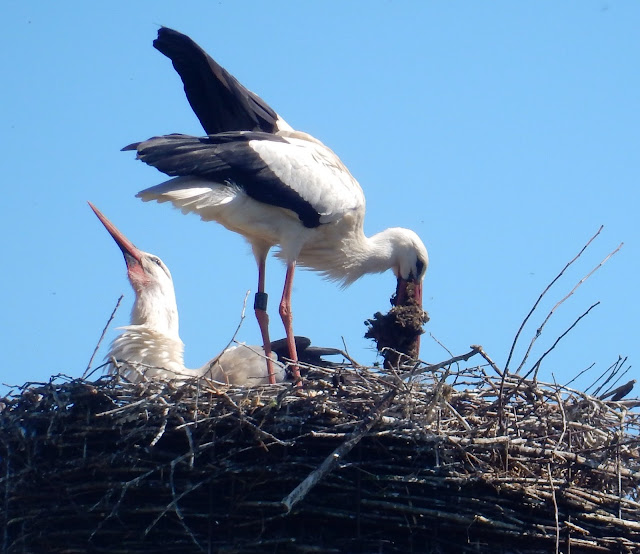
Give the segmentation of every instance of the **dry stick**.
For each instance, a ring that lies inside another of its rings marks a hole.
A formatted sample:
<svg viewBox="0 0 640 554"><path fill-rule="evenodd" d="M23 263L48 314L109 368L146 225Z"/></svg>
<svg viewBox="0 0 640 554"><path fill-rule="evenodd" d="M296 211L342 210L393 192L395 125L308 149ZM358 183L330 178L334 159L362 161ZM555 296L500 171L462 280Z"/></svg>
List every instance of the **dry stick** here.
<svg viewBox="0 0 640 554"><path fill-rule="evenodd" d="M620 250L624 243L621 243L616 249L609 254L594 268L576 284L572 290L554 306L536 332L526 352L524 357L515 373L518 374L524 365L535 342L540 335L544 327L557 308L563 303L594 273L607 262L609 258L610 258Z"/></svg>
<svg viewBox="0 0 640 554"><path fill-rule="evenodd" d="M578 317L570 327L558 337L551 347L540 357L529 371L522 379L526 379L532 372L534 373L533 380L536 381L539 369L542 361L556 346L577 324L581 319L588 315L591 310L595 307L601 303L599 301L590 306L588 310Z"/></svg>
<svg viewBox="0 0 640 554"><path fill-rule="evenodd" d="M481 352L482 348L474 345L471 345L472 350L465 354L453 357L445 361L436 364L430 365L425 365L425 367L417 369L411 372L411 377L430 371L435 371L442 368L449 366L454 363L461 361L467 361L473 356Z"/></svg>
<svg viewBox="0 0 640 554"><path fill-rule="evenodd" d="M104 338L109 326L114 318L117 311L122 300L125 295L121 295L118 300L111 314L111 315L104 328L97 344L92 354L86 369L82 376L84 380L89 372L95 356L97 353Z"/></svg>
<svg viewBox="0 0 640 554"><path fill-rule="evenodd" d="M622 490L621 469L620 442L619 440L616 446L616 455L617 477L618 496L619 500L618 505L618 518L622 520L622 506L623 494ZM624 417L621 417L620 422L620 437L624 437L624 427L623 425Z"/></svg>
<svg viewBox="0 0 640 554"><path fill-rule="evenodd" d="M248 427L252 430L258 439L263 443L265 438L280 445L284 445L285 443L276 437L274 435L263 430L255 424L245 418L243 410L227 393L223 392L218 397L225 400L233 409L236 413L239 419L239 423Z"/></svg>
<svg viewBox="0 0 640 554"><path fill-rule="evenodd" d="M593 235L576 256L569 262L565 266L562 270L549 284L541 294L523 321L514 338L505 367L505 374L508 374L509 365L515 348L520 335L524 327L531 316L544 296L557 280L563 275L567 268L577 260L595 238L599 235L603 228L602 224L597 232Z"/></svg>
<svg viewBox="0 0 640 554"><path fill-rule="evenodd" d="M429 332L431 338L452 357L453 357L453 353L438 339L430 332L430 334Z"/></svg>
<svg viewBox="0 0 640 554"><path fill-rule="evenodd" d="M89 542L96 535L111 518L116 517L119 508L128 490L129 486L135 485L156 472L158 468L153 468L131 480L123 483L120 492L119 498L108 515L100 521L89 537ZM111 497L111 495L115 493L115 490L109 489L103 496L90 510L90 511L96 508L107 498Z"/></svg>
<svg viewBox="0 0 640 554"><path fill-rule="evenodd" d="M555 448L554 449L554 454L562 446L562 442L566 433L568 428L566 414L564 408L562 399L559 391L559 387L556 386L555 396L558 404L558 406L562 416L562 431L560 437L557 439ZM569 445L569 450L571 450L571 446ZM554 385L555 383L555 376L554 378Z"/></svg>
<svg viewBox="0 0 640 554"><path fill-rule="evenodd" d="M534 365L524 376L520 377L518 383L508 394L506 400L503 394L505 381L507 374L506 370L502 377L499 394L498 403L498 412L500 430L505 431L504 420L504 406L519 389L520 385L527 379L531 373L535 371L534 376L534 382L537 378L538 370L542 361L555 347L577 324L585 316L596 306L601 302L597 302L590 307L587 311L577 318L569 328L557 338L553 345L542 355Z"/></svg>
<svg viewBox="0 0 640 554"><path fill-rule="evenodd" d="M235 340L238 333L242 325L245 318L246 307L247 301L250 291L248 290L245 295L242 308L240 320L233 335L227 344L221 352L209 362L207 370L203 374L205 377L211 370L220 358L228 349Z"/></svg>
<svg viewBox="0 0 640 554"><path fill-rule="evenodd" d="M447 368L440 380L437 383L435 388L434 388L431 400L428 403L425 408L425 413L429 414L432 409L438 404L442 396L442 391L446 381L450 373L450 368ZM437 448L436 453L437 455Z"/></svg>
<svg viewBox="0 0 640 554"><path fill-rule="evenodd" d="M593 396L599 396L603 388L619 373L627 359L627 356L623 359L619 359L609 376L605 380L594 392ZM626 371L611 384L610 391L619 380L626 372Z"/></svg>
<svg viewBox="0 0 640 554"><path fill-rule="evenodd" d="M382 416L397 394L398 389L394 388L386 394L377 405L369 413L358 427L353 431L348 439L339 446L323 461L319 467L314 470L286 497L281 501L288 514L298 502L304 499L310 489L320 482L327 474L331 472L341 459L345 457L358 443Z"/></svg>
<svg viewBox="0 0 640 554"><path fill-rule="evenodd" d="M604 377L611 371L617 371L617 366L621 363L622 357L618 354L618 359L612 364L590 385L585 389L584 388L584 393L588 393L589 390L593 387ZM595 396L601 389L602 385L592 393L591 396Z"/></svg>
<svg viewBox="0 0 640 554"><path fill-rule="evenodd" d="M466 431L471 432L472 428L461 414L446 400L443 399L445 405L458 421L462 424ZM437 454L437 448L436 451Z"/></svg>
<svg viewBox="0 0 640 554"><path fill-rule="evenodd" d="M363 366L357 362L350 356L344 336L341 336L342 344L343 342L344 349L340 354L344 356L355 368L362 368Z"/></svg>
<svg viewBox="0 0 640 554"><path fill-rule="evenodd" d="M595 363L595 362L583 370L581 371L573 378L562 386L566 387L576 380L582 375L594 367Z"/></svg>
<svg viewBox="0 0 640 554"><path fill-rule="evenodd" d="M504 377L502 372L491 358L487 355L482 346L478 345L471 345L471 348L475 349L489 364L500 377ZM506 371L505 374L506 376Z"/></svg>
<svg viewBox="0 0 640 554"><path fill-rule="evenodd" d="M550 463L547 463L547 469L548 477L551 490L551 494L554 507L555 527L555 550L556 554L559 554L560 530L559 523L559 519L558 506L556 498L555 489L553 482L551 470Z"/></svg>
<svg viewBox="0 0 640 554"><path fill-rule="evenodd" d="M177 495L173 494L173 499L147 527L144 532L144 536L148 535L162 517L171 510L176 511L176 507L180 500L206 483L210 482L210 477L192 485ZM200 545L196 541L196 544ZM180 517L178 513L178 517Z"/></svg>
<svg viewBox="0 0 640 554"><path fill-rule="evenodd" d="M454 355L453 355L452 351L448 349L445 345L430 332L429 334L432 339L433 340L444 350L449 354L449 356L453 358ZM419 366L417 363L416 365L412 371L412 375L414 375ZM466 361L468 360L463 360Z"/></svg>

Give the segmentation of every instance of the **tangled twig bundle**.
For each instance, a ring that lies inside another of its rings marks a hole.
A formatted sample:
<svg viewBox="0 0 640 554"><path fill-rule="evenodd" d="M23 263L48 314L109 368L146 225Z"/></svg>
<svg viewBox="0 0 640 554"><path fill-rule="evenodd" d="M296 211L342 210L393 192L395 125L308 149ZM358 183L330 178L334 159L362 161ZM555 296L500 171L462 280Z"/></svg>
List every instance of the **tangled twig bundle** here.
<svg viewBox="0 0 640 554"><path fill-rule="evenodd" d="M554 552L626 552L634 551L640 539L638 430L640 423L635 401L605 402L564 387L490 374L483 368L442 364L414 367L411 375L367 369L313 370L302 392L288 385L250 388L219 388L205 381L176 385L155 382L130 384L107 378L94 381L58 379L46 384L32 384L5 400L0 435L3 546L5 552L281 552Z"/></svg>

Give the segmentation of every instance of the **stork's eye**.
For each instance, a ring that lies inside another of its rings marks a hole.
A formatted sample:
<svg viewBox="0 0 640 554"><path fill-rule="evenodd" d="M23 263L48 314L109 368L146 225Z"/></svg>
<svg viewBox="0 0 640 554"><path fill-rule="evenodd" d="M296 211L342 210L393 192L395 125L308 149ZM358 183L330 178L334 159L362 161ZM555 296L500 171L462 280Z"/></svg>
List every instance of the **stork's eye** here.
<svg viewBox="0 0 640 554"><path fill-rule="evenodd" d="M152 260L154 263L160 267L162 267L162 266L161 262L159 258L154 257Z"/></svg>

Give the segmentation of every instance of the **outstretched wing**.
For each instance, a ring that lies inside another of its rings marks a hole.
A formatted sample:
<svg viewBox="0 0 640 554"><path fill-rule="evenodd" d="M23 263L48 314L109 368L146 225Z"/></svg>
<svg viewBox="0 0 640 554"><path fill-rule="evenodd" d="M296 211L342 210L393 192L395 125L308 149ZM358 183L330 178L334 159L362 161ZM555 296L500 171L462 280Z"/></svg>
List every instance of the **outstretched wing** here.
<svg viewBox="0 0 640 554"><path fill-rule="evenodd" d="M307 227L315 227L338 220L346 214L364 207L364 196L358 184L333 152L320 143L296 138L286 138L263 132L229 132L201 138L184 135L169 135L155 138L124 148L137 150L139 159L170 176L179 177L196 177L232 187L239 187L251 198L263 203L288 209L296 213L301 222ZM146 191L138 194L143 196Z"/></svg>
<svg viewBox="0 0 640 554"><path fill-rule="evenodd" d="M214 134L230 131L248 130L272 133L291 129L266 102L245 87L211 57L189 37L172 29L161 27L153 43L154 47L171 60L175 69L182 79L187 99L207 134Z"/></svg>

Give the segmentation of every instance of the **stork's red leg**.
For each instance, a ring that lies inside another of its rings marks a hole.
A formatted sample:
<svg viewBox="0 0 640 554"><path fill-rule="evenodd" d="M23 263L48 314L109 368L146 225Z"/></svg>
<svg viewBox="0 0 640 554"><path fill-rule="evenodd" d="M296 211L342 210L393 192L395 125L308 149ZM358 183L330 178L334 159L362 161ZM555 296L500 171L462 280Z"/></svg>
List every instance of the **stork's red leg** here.
<svg viewBox="0 0 640 554"><path fill-rule="evenodd" d="M296 263L295 262L288 262L283 294L279 309L280 315L284 325L290 358L293 362L291 369L294 380L297 386L301 386L301 381L298 364L298 359L293 328L293 320L291 308L291 298L293 286L293 280Z"/></svg>
<svg viewBox="0 0 640 554"><path fill-rule="evenodd" d="M276 384L275 373L271 356L271 343L269 333L269 319L267 311L267 295L264 291L265 286L265 278L266 256L261 256L258 263L258 271L259 275L258 286L258 291L255 296L254 307L256 318L258 322L263 342L263 346L267 359L267 372L269 384Z"/></svg>

